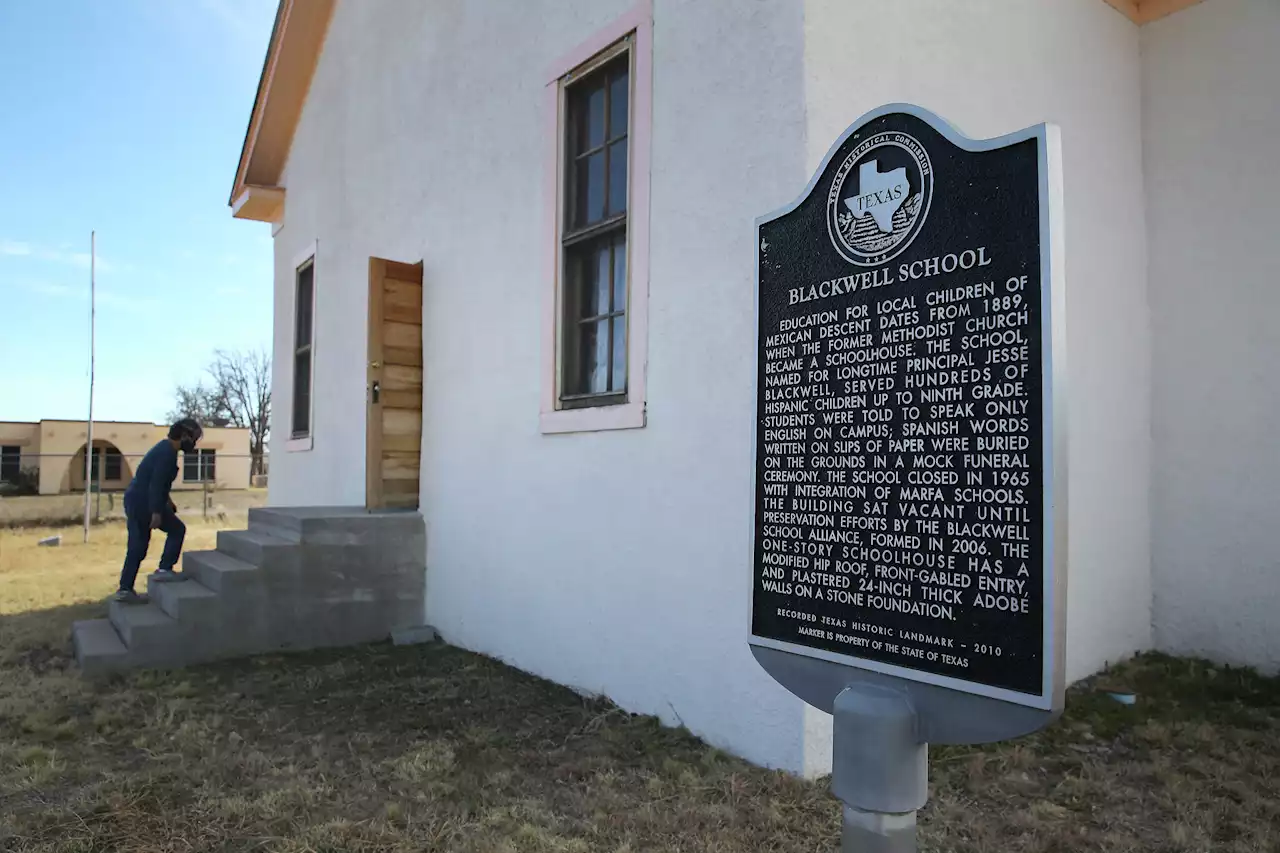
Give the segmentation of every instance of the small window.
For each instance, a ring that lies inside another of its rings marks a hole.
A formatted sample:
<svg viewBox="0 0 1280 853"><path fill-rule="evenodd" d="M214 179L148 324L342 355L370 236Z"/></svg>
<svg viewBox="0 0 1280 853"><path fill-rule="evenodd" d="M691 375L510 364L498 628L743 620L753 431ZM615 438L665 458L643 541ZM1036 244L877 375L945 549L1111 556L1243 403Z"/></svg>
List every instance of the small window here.
<svg viewBox="0 0 1280 853"><path fill-rule="evenodd" d="M564 409L626 402L627 383L628 231L629 130L631 94L630 50L628 46L572 77L565 87L565 155L563 193L561 303L563 307L560 361L560 405Z"/></svg>
<svg viewBox="0 0 1280 853"><path fill-rule="evenodd" d="M20 477L20 467L21 451L20 446L0 446L0 481L10 483L17 483Z"/></svg>
<svg viewBox="0 0 1280 853"><path fill-rule="evenodd" d="M184 454L183 467L183 482L216 482L216 449L198 449Z"/></svg>
<svg viewBox="0 0 1280 853"><path fill-rule="evenodd" d="M312 369L313 365L314 273L314 257L303 263L296 271L295 336L293 356L292 438L304 438L310 435Z"/></svg>
<svg viewBox="0 0 1280 853"><path fill-rule="evenodd" d="M104 482L119 482L122 478L122 456L119 450L113 447L104 448L96 447L92 449L91 482L98 482L100 474Z"/></svg>
<svg viewBox="0 0 1280 853"><path fill-rule="evenodd" d="M122 456L118 449L112 447L106 449L103 464L103 475L106 482L116 482L122 480Z"/></svg>

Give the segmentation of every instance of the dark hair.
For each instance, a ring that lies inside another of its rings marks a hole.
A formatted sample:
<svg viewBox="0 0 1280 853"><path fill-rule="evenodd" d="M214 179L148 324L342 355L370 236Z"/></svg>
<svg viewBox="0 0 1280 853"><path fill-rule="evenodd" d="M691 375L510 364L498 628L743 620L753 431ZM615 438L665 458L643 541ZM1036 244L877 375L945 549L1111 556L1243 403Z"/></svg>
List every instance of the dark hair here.
<svg viewBox="0 0 1280 853"><path fill-rule="evenodd" d="M172 440L181 440L184 436L188 435L198 440L202 436L203 432L199 424L195 419L189 418L184 418L174 423L170 428L168 434L168 438Z"/></svg>

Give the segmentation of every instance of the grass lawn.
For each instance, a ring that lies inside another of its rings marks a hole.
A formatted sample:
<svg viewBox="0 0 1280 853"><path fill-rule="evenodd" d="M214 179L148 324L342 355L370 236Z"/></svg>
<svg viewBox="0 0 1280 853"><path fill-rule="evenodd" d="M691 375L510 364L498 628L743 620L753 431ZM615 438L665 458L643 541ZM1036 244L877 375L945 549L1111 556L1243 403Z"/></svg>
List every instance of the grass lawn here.
<svg viewBox="0 0 1280 853"><path fill-rule="evenodd" d="M36 549L39 530L0 531L0 850L13 851L623 851L833 851L838 849L838 807L824 785L756 769L679 732L446 645L394 648L384 643L347 650L266 657L169 673L134 673L99 685L82 681L69 658L69 622L101 614L123 555L123 530L106 524L94 530L92 544ZM1071 692L1067 717L1045 733L986 748L934 748L931 758L931 803L923 814L922 849L938 851L1148 851L1237 853L1280 850L1280 680L1152 655ZM210 547L216 527L191 522L190 547ZM1117 704L1100 687L1137 691L1136 706Z"/></svg>
<svg viewBox="0 0 1280 853"><path fill-rule="evenodd" d="M71 494L0 497L0 527L56 526L81 525L84 517L84 494ZM214 510L243 514L251 507L265 506L267 489L215 490L212 500ZM91 515L107 520L123 519L122 492L91 495ZM187 521L202 516L202 490L176 489L171 494L174 502Z"/></svg>

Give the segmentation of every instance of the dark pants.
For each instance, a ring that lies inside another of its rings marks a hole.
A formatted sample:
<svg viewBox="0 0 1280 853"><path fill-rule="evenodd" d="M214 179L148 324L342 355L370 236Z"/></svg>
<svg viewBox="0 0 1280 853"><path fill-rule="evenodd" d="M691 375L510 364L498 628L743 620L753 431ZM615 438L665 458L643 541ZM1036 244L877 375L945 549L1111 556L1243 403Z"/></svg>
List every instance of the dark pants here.
<svg viewBox="0 0 1280 853"><path fill-rule="evenodd" d="M144 501L134 502L126 499L125 506L128 530L127 552L120 580L120 590L132 590L140 567L148 552L151 536L151 516ZM158 566L162 570L172 570L179 560L186 530L185 524L172 512L167 509L161 515L160 529L167 534L163 552Z"/></svg>

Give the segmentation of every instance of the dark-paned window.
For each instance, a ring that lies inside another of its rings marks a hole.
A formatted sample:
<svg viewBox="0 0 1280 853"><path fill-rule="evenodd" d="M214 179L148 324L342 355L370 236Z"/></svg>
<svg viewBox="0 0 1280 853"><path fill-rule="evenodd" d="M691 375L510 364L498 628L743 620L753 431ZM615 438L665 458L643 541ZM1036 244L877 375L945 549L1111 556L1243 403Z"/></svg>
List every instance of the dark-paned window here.
<svg viewBox="0 0 1280 853"><path fill-rule="evenodd" d="M572 78L566 85L564 213L562 235L562 316L560 406L569 408L625 402L627 386L628 133L630 121L630 50L624 50Z"/></svg>
<svg viewBox="0 0 1280 853"><path fill-rule="evenodd" d="M98 482L100 475L104 482L113 482L122 480L122 456L119 450L113 447L104 448L96 447L92 449L91 482Z"/></svg>
<svg viewBox="0 0 1280 853"><path fill-rule="evenodd" d="M183 467L183 482L216 482L216 449L198 449L184 454Z"/></svg>
<svg viewBox="0 0 1280 853"><path fill-rule="evenodd" d="M295 337L293 362L292 437L297 438L310 436L313 322L314 306L314 258L304 263L296 272Z"/></svg>
<svg viewBox="0 0 1280 853"><path fill-rule="evenodd" d="M21 451L20 446L0 446L0 481L11 483L16 483L20 476L20 467Z"/></svg>

